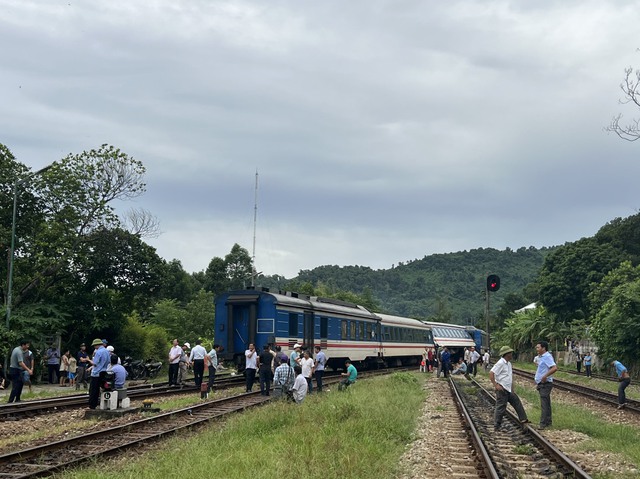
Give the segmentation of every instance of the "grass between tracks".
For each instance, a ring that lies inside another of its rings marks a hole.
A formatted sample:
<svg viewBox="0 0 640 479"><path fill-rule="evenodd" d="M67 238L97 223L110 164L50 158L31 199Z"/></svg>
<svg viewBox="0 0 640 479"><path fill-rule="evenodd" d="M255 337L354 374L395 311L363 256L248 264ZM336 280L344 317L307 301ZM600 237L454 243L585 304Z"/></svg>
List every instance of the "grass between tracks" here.
<svg viewBox="0 0 640 479"><path fill-rule="evenodd" d="M56 476L68 478L136 478L204 477L213 476L228 479L254 477L281 477L302 476L306 479L341 479L346 477L354 479L386 479L393 476L397 470L399 458L412 437L425 395L419 375L412 373L397 373L388 376L359 381L345 392L338 392L336 388L325 394L308 396L301 406L280 401L233 416L227 421L188 435L181 434L162 443L160 449L127 461L119 461L106 472L103 465L96 465Z"/></svg>

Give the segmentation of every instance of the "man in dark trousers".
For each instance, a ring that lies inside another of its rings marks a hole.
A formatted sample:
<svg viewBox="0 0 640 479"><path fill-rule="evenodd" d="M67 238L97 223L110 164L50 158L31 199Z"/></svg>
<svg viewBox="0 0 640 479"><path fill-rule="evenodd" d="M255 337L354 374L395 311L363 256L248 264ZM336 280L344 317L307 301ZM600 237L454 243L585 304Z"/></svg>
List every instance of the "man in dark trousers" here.
<svg viewBox="0 0 640 479"><path fill-rule="evenodd" d="M12 384L12 388L9 396L8 403L16 402L20 402L21 398L21 394L23 387L23 371L27 371L31 376L33 374L33 370L28 368L24 361L24 353L29 350L30 342L22 339L20 346L16 346L13 350L11 355L9 371Z"/></svg>
<svg viewBox="0 0 640 479"><path fill-rule="evenodd" d="M266 344L263 349L258 358L258 367L261 395L268 396L270 395L270 391L272 378L272 367L273 356L270 350L270 346Z"/></svg>
<svg viewBox="0 0 640 479"><path fill-rule="evenodd" d="M507 346L503 346L499 352L500 359L496 363L488 374L496 392L496 401L494 417L494 425L496 430L500 430L502 424L502 420L507 408L507 404L511 404L517 412L521 424L530 422L519 398L513 390L512 360L513 350Z"/></svg>
<svg viewBox="0 0 640 479"><path fill-rule="evenodd" d="M536 345L536 350L539 359L536 373L534 379L536 383L536 387L539 393L541 402L541 406L540 429L544 429L552 425L552 417L551 400L550 396L553 388L553 380L552 376L558 369L556 364L552 356L548 351L548 342L544 341L539 341Z"/></svg>
<svg viewBox="0 0 640 479"><path fill-rule="evenodd" d="M100 404L100 376L102 372L107 370L108 366L110 365L111 355L101 339L96 339L92 342L92 346L95 348L95 354L91 362L93 366L91 370L91 379L89 393L89 405L90 409L94 409Z"/></svg>

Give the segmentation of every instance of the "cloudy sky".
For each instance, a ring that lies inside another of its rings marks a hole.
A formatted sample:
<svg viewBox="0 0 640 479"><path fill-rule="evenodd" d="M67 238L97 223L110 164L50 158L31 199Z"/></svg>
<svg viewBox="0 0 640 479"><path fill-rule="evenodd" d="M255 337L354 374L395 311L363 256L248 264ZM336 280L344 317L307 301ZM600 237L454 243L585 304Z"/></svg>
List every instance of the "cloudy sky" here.
<svg viewBox="0 0 640 479"><path fill-rule="evenodd" d="M255 175L259 171L256 264L258 271L290 277L322 264L365 265L377 269L427 255L483 247L551 246L593 235L606 221L635 214L640 204L640 146L602 131L615 114L639 118L640 111L618 103L625 67L640 68L640 2L619 0L499 1L233 1L189 0L102 1L0 0L0 142L8 146L19 160L35 170L67 155L110 143L146 165L147 194L122 208L143 207L159 218L162 235L149 241L167 261L177 257L188 272L204 270L214 256L224 257L236 241L252 253Z"/></svg>

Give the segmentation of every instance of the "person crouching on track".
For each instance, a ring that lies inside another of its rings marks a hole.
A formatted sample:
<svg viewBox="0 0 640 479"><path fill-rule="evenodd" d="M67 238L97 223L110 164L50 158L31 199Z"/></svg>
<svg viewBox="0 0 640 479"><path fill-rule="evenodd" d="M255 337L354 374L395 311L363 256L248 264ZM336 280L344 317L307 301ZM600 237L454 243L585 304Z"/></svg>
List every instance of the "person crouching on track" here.
<svg viewBox="0 0 640 479"><path fill-rule="evenodd" d="M292 388L293 396L294 401L298 404L302 403L307 394L308 390L308 384L306 379L302 373L302 367L297 365L294 369L296 376L294 384Z"/></svg>
<svg viewBox="0 0 640 479"><path fill-rule="evenodd" d="M530 422L519 398L513 390L512 360L513 350L507 346L503 346L499 352L500 359L496 363L491 370L489 374L490 379L496 391L496 401L494 417L494 424L496 431L501 429L503 417L507 408L507 403L511 404L515 409L521 423L528 423Z"/></svg>
<svg viewBox="0 0 640 479"><path fill-rule="evenodd" d="M346 372L340 374L346 377L339 384L339 390L343 390L352 384L356 382L357 374L357 370L353 365L350 360L345 360L345 366L347 367Z"/></svg>
<svg viewBox="0 0 640 479"><path fill-rule="evenodd" d="M283 357L281 363L276 369L274 375L274 392L273 396L276 398L287 397L289 392L292 388L295 381L295 372L289 365L289 357Z"/></svg>
<svg viewBox="0 0 640 479"><path fill-rule="evenodd" d="M457 364L452 372L453 375L458 375L458 374L467 376L467 366L463 360L464 359L460 358Z"/></svg>

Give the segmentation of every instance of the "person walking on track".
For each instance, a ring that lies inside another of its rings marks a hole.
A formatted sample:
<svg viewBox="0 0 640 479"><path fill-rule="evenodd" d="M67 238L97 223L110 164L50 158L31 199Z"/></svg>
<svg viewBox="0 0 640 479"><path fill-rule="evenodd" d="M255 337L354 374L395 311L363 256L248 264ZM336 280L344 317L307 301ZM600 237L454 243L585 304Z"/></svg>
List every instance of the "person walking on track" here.
<svg viewBox="0 0 640 479"><path fill-rule="evenodd" d="M496 400L494 416L494 426L496 430L500 430L502 426L502 421L507 408L507 404L511 404L515 409L521 423L529 423L526 413L520 399L513 389L513 381L512 366L511 362L513 353L513 349L507 346L503 346L499 352L500 358L492 368L489 374L490 379L496 392Z"/></svg>

